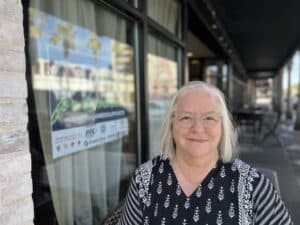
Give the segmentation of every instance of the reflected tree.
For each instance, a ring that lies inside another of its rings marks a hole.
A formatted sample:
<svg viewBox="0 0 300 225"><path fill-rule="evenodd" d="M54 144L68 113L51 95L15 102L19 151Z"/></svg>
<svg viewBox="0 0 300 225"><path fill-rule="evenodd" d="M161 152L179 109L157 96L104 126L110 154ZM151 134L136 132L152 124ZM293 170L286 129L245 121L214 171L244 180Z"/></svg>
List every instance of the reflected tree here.
<svg viewBox="0 0 300 225"><path fill-rule="evenodd" d="M37 53L38 53L37 49L38 49L37 45L37 41L43 34L44 27L46 26L47 22L45 15L39 12L37 9L30 7L29 10L29 35L31 40L30 41L30 46L29 44L31 54L30 55L30 59L33 73L36 74L38 73L38 68Z"/></svg>
<svg viewBox="0 0 300 225"><path fill-rule="evenodd" d="M55 28L55 32L53 33L52 34L50 39L53 44L55 45L62 44L64 52L64 58L66 61L69 55L69 52L72 48L72 50L76 49L76 46L74 41L73 38L75 35L74 28L72 24L68 23L63 23L65 24L57 24Z"/></svg>
<svg viewBox="0 0 300 225"><path fill-rule="evenodd" d="M91 49L93 53L94 59L94 63L96 67L98 63L98 54L102 47L102 45L95 32L90 32L89 34L89 38L87 43L87 47ZM95 79L94 83L94 87L96 94L97 98L100 98L101 96L101 94L98 86L99 76L96 76Z"/></svg>
<svg viewBox="0 0 300 225"><path fill-rule="evenodd" d="M35 38L37 39L41 37L43 28L46 23L47 23L46 20L45 16L43 14L39 13L37 9L30 7L29 10L30 19L30 23L29 27L30 35L31 38Z"/></svg>
<svg viewBox="0 0 300 225"><path fill-rule="evenodd" d="M94 57L94 62L96 66L98 62L98 54L102 47L102 45L99 39L98 39L96 34L94 33L96 32L90 32L88 41L87 46L89 48L92 50Z"/></svg>

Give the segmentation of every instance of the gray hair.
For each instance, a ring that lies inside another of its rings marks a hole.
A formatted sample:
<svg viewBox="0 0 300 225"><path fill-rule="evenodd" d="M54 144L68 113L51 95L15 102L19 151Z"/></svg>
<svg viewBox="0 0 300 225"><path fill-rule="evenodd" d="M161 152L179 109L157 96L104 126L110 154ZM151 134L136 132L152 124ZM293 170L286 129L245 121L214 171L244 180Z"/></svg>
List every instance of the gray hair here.
<svg viewBox="0 0 300 225"><path fill-rule="evenodd" d="M232 121L232 117L226 105L225 98L223 94L219 89L214 86L205 83L200 81L193 81L181 87L173 97L170 103L162 125L161 136L161 142L162 156L165 158L173 159L176 151L174 142L171 130L172 126L172 115L174 111L174 108L179 99L187 92L195 89L199 89L203 90L207 92L216 98L219 104L221 113L222 129L221 139L218 147L219 155L223 162L228 162L232 161L234 157L237 153L237 133L234 128Z"/></svg>

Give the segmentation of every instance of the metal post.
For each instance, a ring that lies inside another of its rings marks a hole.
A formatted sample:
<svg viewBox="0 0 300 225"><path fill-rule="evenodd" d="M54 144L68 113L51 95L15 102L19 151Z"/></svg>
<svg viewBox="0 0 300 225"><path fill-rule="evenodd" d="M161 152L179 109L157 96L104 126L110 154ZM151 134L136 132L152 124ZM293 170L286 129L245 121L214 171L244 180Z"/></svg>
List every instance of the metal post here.
<svg viewBox="0 0 300 225"><path fill-rule="evenodd" d="M287 106L286 117L287 119L291 119L292 117L291 100L291 76L292 64L292 60L293 59L289 60L287 64L288 76L288 87L286 106Z"/></svg>
<svg viewBox="0 0 300 225"><path fill-rule="evenodd" d="M298 88L298 92L297 99L298 97L297 106L297 114L296 121L294 127L295 130L300 130L300 51L298 50L297 52L299 60L299 69L298 73L299 72Z"/></svg>

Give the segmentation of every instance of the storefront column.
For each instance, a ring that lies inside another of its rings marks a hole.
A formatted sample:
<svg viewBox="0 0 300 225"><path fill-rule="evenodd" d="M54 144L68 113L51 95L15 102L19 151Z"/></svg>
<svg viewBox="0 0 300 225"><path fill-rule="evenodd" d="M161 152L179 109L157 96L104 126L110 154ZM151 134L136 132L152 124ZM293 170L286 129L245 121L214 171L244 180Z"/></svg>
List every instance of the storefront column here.
<svg viewBox="0 0 300 225"><path fill-rule="evenodd" d="M27 88L25 74L25 61L24 46L23 23L23 17L21 1L12 1L0 0L0 18L2 22L0 26L0 122L0 216L0 224L11 225L16 224L33 225L33 203L32 199L31 158L29 150L29 144L27 127L28 119L28 108L26 100L27 96Z"/></svg>
<svg viewBox="0 0 300 225"><path fill-rule="evenodd" d="M255 82L256 81L248 79L250 80L247 81L247 93L244 101L248 106L253 107L255 106L256 92L255 86Z"/></svg>
<svg viewBox="0 0 300 225"><path fill-rule="evenodd" d="M278 111L278 110L282 111L282 99L283 101L282 95L283 91L282 90L282 84L283 70L280 70L278 74L274 79L273 86L273 92L272 90L273 96L273 106L274 110Z"/></svg>
<svg viewBox="0 0 300 225"><path fill-rule="evenodd" d="M294 125L295 130L300 130L300 68L298 72L299 74L298 92L297 99L298 97L297 106L297 112L295 126ZM299 58L299 64L300 62L300 56Z"/></svg>
<svg viewBox="0 0 300 225"><path fill-rule="evenodd" d="M288 77L288 87L286 103L286 117L287 119L291 119L292 117L291 100L291 74L292 66L292 62L291 60L287 63Z"/></svg>

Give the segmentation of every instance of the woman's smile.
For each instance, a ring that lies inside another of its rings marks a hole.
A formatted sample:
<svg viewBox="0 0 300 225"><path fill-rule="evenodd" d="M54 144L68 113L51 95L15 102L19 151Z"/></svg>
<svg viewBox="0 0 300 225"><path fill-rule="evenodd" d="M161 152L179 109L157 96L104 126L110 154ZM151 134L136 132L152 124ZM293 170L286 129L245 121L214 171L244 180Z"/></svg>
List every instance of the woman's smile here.
<svg viewBox="0 0 300 225"><path fill-rule="evenodd" d="M199 143L203 143L208 141L208 139L204 138L187 138L188 141L193 142Z"/></svg>

